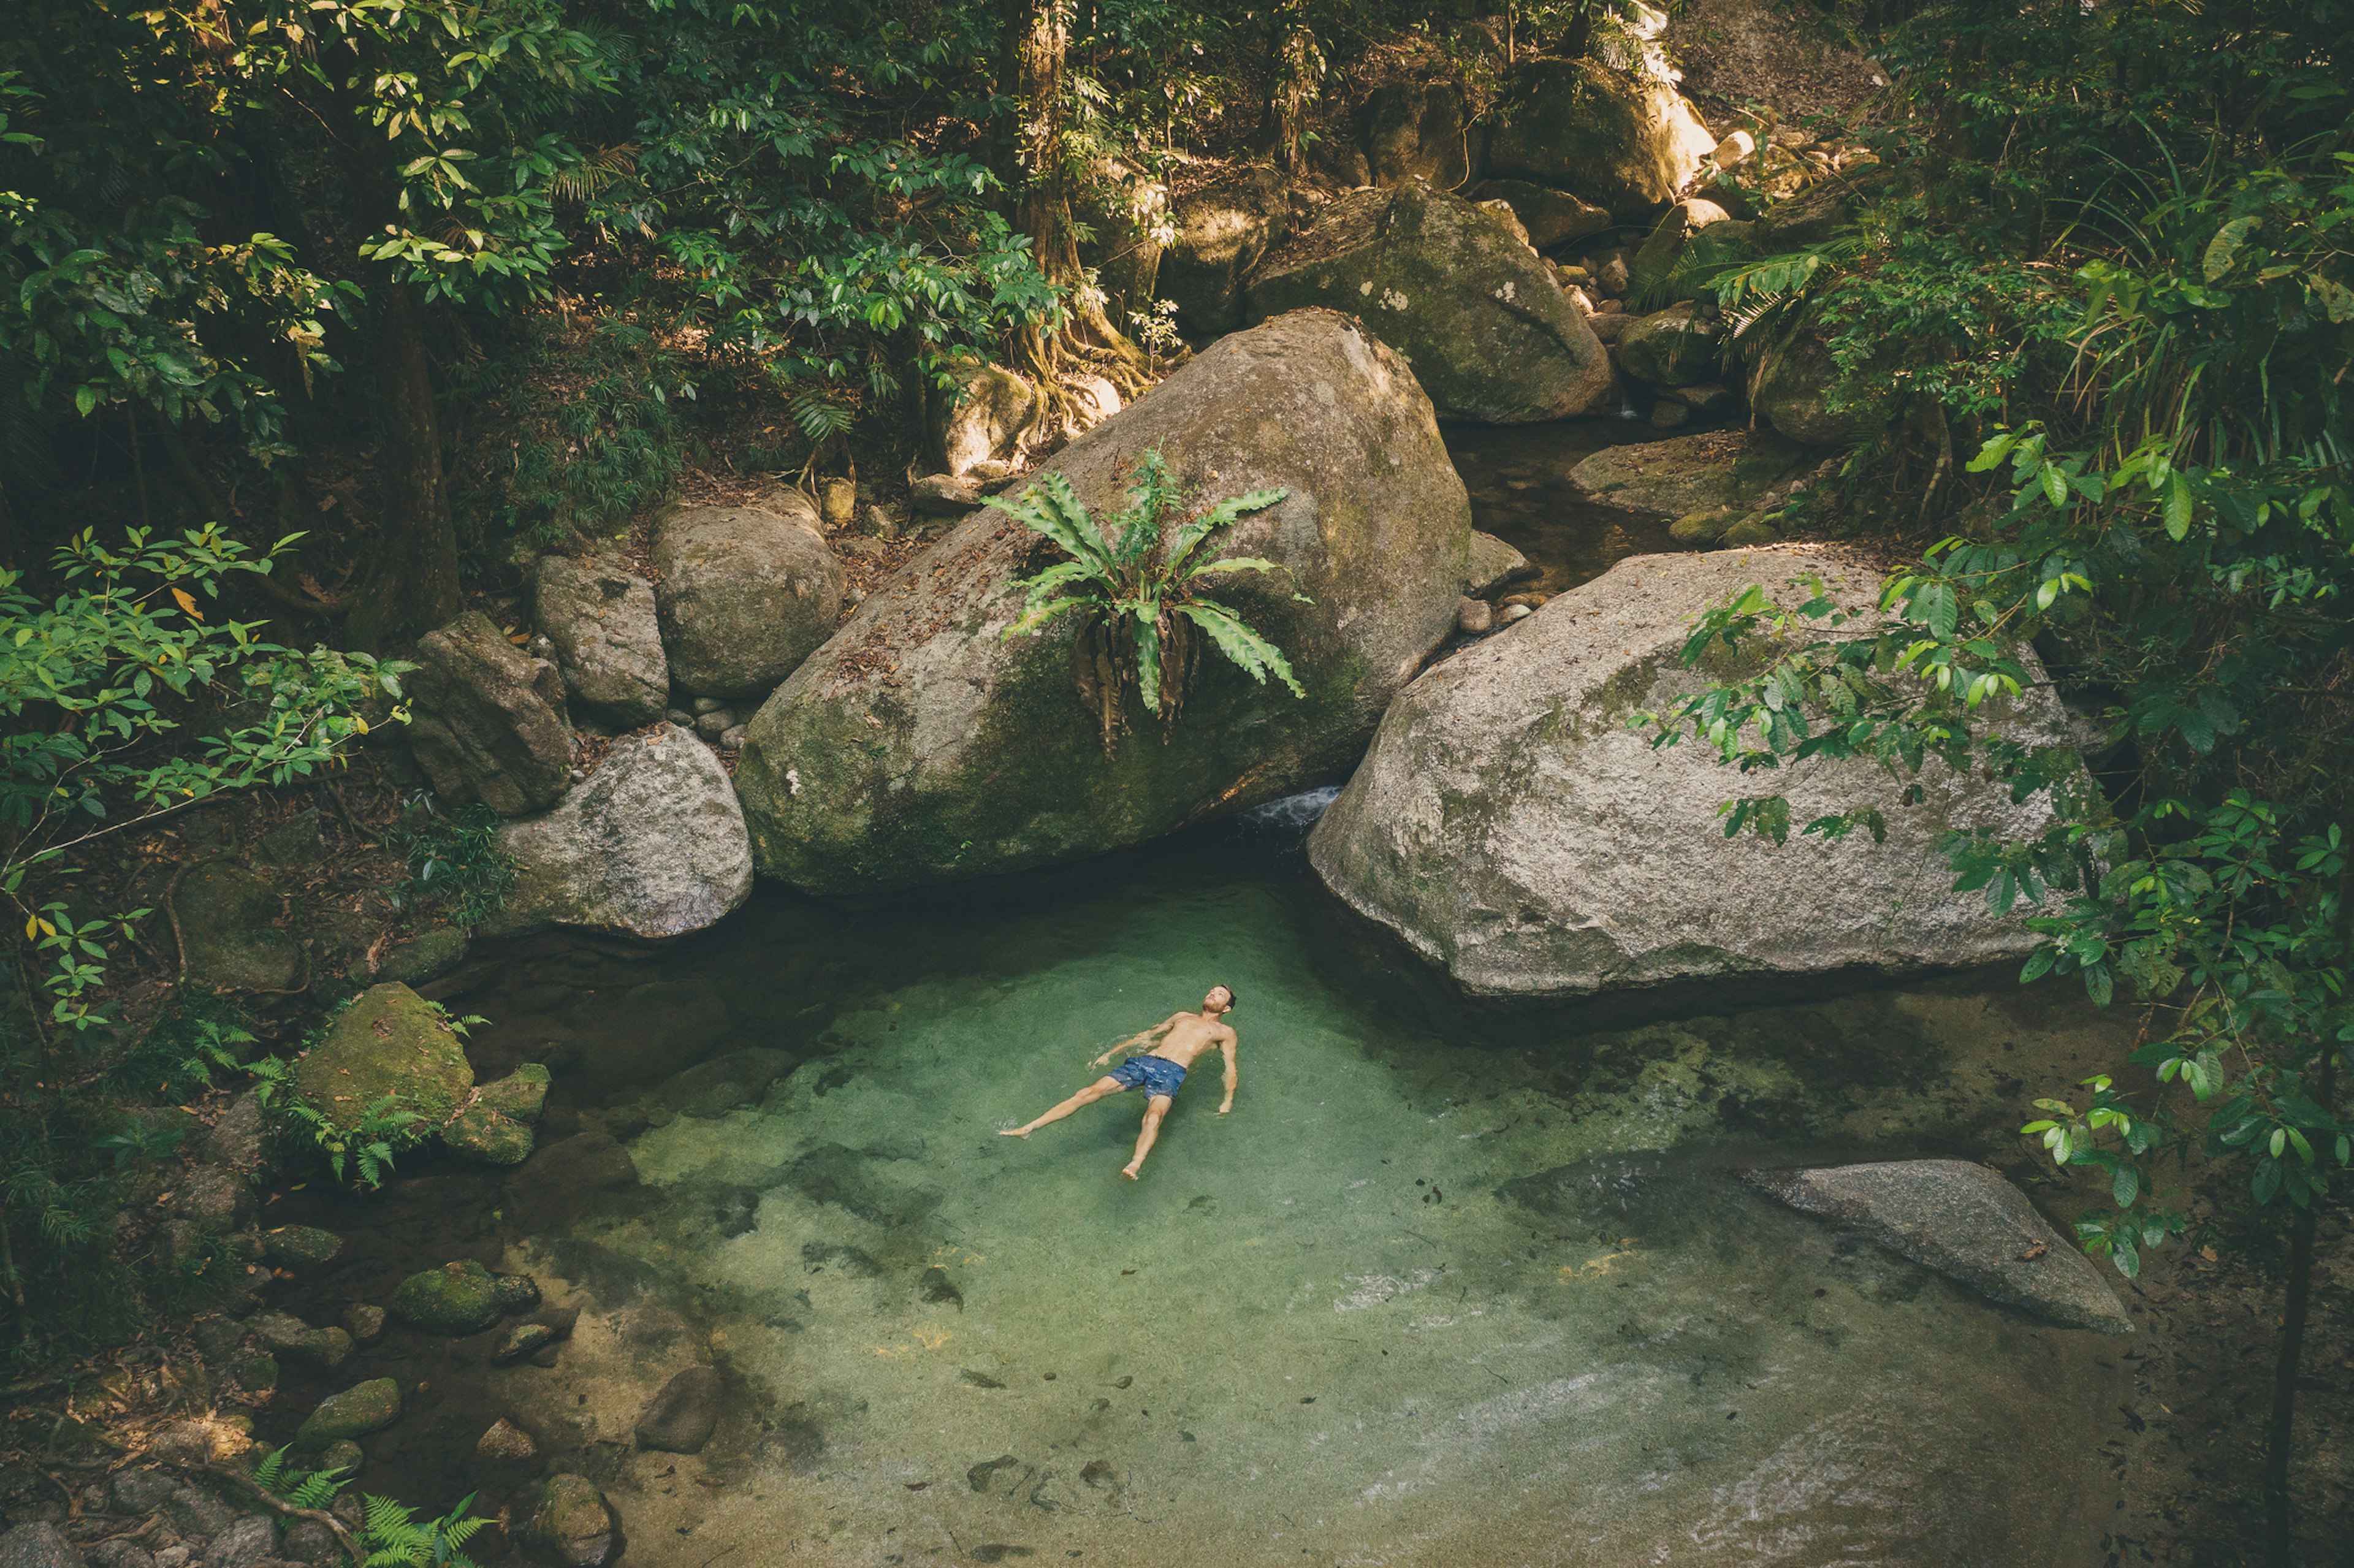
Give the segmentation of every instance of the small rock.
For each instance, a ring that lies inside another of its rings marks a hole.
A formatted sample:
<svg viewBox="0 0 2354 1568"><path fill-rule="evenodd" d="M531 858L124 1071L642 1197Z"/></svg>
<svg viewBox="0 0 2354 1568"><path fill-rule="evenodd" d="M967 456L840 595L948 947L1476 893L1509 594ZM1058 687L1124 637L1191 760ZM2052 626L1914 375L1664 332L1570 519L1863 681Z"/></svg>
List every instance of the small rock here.
<svg viewBox="0 0 2354 1568"><path fill-rule="evenodd" d="M1693 511L1679 517L1670 526L1670 535L1679 542L1691 545L1710 543L1719 539L1739 516L1729 504Z"/></svg>
<svg viewBox="0 0 2354 1568"><path fill-rule="evenodd" d="M696 715L691 712L678 709L670 709L665 715L669 723L682 728L692 730Z"/></svg>
<svg viewBox="0 0 2354 1568"><path fill-rule="evenodd" d="M207 1162L242 1171L251 1171L260 1164L263 1114L258 1093L248 1091L236 1097L207 1136L203 1152Z"/></svg>
<svg viewBox="0 0 2354 1568"><path fill-rule="evenodd" d="M936 1266L927 1269L922 1278L921 1290L922 1298L928 1302L955 1305L961 1311L964 1302L961 1294L945 1268Z"/></svg>
<svg viewBox="0 0 2354 1568"><path fill-rule="evenodd" d="M1479 599L1517 576L1534 572L1521 551L1506 541L1491 535L1475 530L1471 534L1462 588L1463 596Z"/></svg>
<svg viewBox="0 0 2354 1568"><path fill-rule="evenodd" d="M242 1344L246 1329L240 1324L227 1317L208 1316L198 1320L191 1331L191 1337L202 1357L208 1362L219 1363L232 1357Z"/></svg>
<svg viewBox="0 0 2354 1568"><path fill-rule="evenodd" d="M717 743L722 750L741 750L748 731L748 725L739 724L724 732L719 737Z"/></svg>
<svg viewBox="0 0 2354 1568"><path fill-rule="evenodd" d="M1721 140L1713 150L1712 155L1719 168L1728 170L1735 167L1755 154L1756 148L1755 139L1749 131L1736 129Z"/></svg>
<svg viewBox="0 0 2354 1568"><path fill-rule="evenodd" d="M1693 410L1681 401L1662 397L1654 403L1648 421L1655 429L1665 430L1679 428L1690 420Z"/></svg>
<svg viewBox="0 0 2354 1568"><path fill-rule="evenodd" d="M238 1519L214 1537L202 1560L205 1568L253 1568L276 1557L277 1537L273 1522L268 1517L249 1515Z"/></svg>
<svg viewBox="0 0 2354 1568"><path fill-rule="evenodd" d="M276 1353L298 1357L331 1370L342 1364L353 1352L353 1338L346 1330L336 1328L315 1329L287 1314L277 1312L258 1313L248 1325L267 1349Z"/></svg>
<svg viewBox="0 0 2354 1568"><path fill-rule="evenodd" d="M371 1304L355 1304L346 1311L345 1325L355 1342L361 1346L373 1345L383 1334L387 1316L384 1308Z"/></svg>
<svg viewBox="0 0 2354 1568"><path fill-rule="evenodd" d="M322 1401L297 1432L293 1446L304 1451L315 1450L339 1439L354 1438L383 1429L398 1420L403 1409L399 1384L390 1378L367 1381Z"/></svg>
<svg viewBox="0 0 2354 1568"><path fill-rule="evenodd" d="M1731 388L1717 383L1701 383L1668 389L1663 395L1676 399L1698 412L1705 413L1729 401L1734 396Z"/></svg>
<svg viewBox="0 0 2354 1568"><path fill-rule="evenodd" d="M1531 591L1510 595L1498 601L1500 608L1524 606L1532 610L1540 609L1550 600L1553 596L1544 592Z"/></svg>
<svg viewBox="0 0 2354 1568"><path fill-rule="evenodd" d="M443 1131L444 1145L462 1156L493 1165L519 1165L528 1159L535 1141L532 1125L541 1115L551 1079L547 1069L540 1064L525 1064L508 1076L482 1088Z"/></svg>
<svg viewBox="0 0 2354 1568"><path fill-rule="evenodd" d="M249 1393L267 1393L275 1390L279 1376L279 1366L275 1358L268 1355L250 1355L238 1358L231 1365L231 1377L239 1388Z"/></svg>
<svg viewBox="0 0 2354 1568"><path fill-rule="evenodd" d="M837 527L847 524L854 514L857 503L857 494L855 482L843 476L822 481L820 492L820 506L822 514L827 525Z"/></svg>
<svg viewBox="0 0 2354 1568"><path fill-rule="evenodd" d="M493 1276L497 1302L502 1312L526 1311L539 1304L542 1293L535 1278L527 1274L501 1274Z"/></svg>
<svg viewBox="0 0 2354 1568"><path fill-rule="evenodd" d="M265 1233L263 1239L264 1254L272 1263L292 1268L318 1268L333 1261L341 1250L341 1238L332 1232L307 1226L282 1226Z"/></svg>
<svg viewBox="0 0 2354 1568"><path fill-rule="evenodd" d="M485 1430L476 1444L473 1451L476 1457L487 1460L517 1463L527 1461L536 1457L538 1450L531 1437L506 1419L500 1418Z"/></svg>
<svg viewBox="0 0 2354 1568"><path fill-rule="evenodd" d="M711 1437L717 1422L723 1386L717 1372L706 1367L691 1367L673 1375L649 1403L636 1423L634 1434L640 1447L684 1454L698 1453Z"/></svg>
<svg viewBox="0 0 2354 1568"><path fill-rule="evenodd" d="M1744 547L1773 544L1781 537L1778 532L1762 513L1746 515L1729 526L1717 541L1724 547Z"/></svg>
<svg viewBox="0 0 2354 1568"><path fill-rule="evenodd" d="M27 1522L16 1524L0 1536L0 1568L83 1568L83 1557L51 1523Z"/></svg>
<svg viewBox="0 0 2354 1568"><path fill-rule="evenodd" d="M723 710L726 705L725 699L710 696L695 696L690 705L693 713L697 718Z"/></svg>
<svg viewBox="0 0 2354 1568"><path fill-rule="evenodd" d="M705 741L716 740L727 730L736 726L738 721L735 713L723 708L698 716L695 727L695 733Z"/></svg>
<svg viewBox="0 0 2354 1568"><path fill-rule="evenodd" d="M91 1568L154 1568L155 1558L132 1541L124 1539L111 1539L100 1542L91 1547L87 1554L87 1560Z"/></svg>
<svg viewBox="0 0 2354 1568"><path fill-rule="evenodd" d="M1496 621L1499 628L1511 625L1526 619L1533 613L1527 605L1512 605L1497 611Z"/></svg>
<svg viewBox="0 0 2354 1568"><path fill-rule="evenodd" d="M322 1470L340 1473L347 1478L357 1475L365 1464L365 1452L358 1444L349 1439L343 1439L328 1444L320 1453L319 1461Z"/></svg>
<svg viewBox="0 0 2354 1568"><path fill-rule="evenodd" d="M126 1469L115 1474L110 1484L113 1511L129 1515L143 1515L160 1508L176 1489L175 1481L157 1471L143 1469Z"/></svg>
<svg viewBox="0 0 2354 1568"><path fill-rule="evenodd" d="M1458 630L1468 635L1484 635L1492 630L1495 623L1494 607L1485 600L1467 597L1458 603Z"/></svg>
<svg viewBox="0 0 2354 1568"><path fill-rule="evenodd" d="M527 1360L542 1349L554 1343L559 1336L547 1325L537 1321L513 1325L493 1355L493 1362L504 1365Z"/></svg>
<svg viewBox="0 0 2354 1568"><path fill-rule="evenodd" d="M592 1482L576 1474L561 1473L550 1476L512 1500L502 1517L510 1537L549 1550L570 1568L601 1568L616 1556L618 1525L607 1499Z"/></svg>
<svg viewBox="0 0 2354 1568"><path fill-rule="evenodd" d="M940 473L915 479L910 485L910 503L917 513L934 516L957 516L976 509L981 503L981 488L971 482L948 473Z"/></svg>
<svg viewBox="0 0 2354 1568"><path fill-rule="evenodd" d="M196 1554L194 1550L183 1543L159 1549L154 1554L154 1561L157 1568L187 1568L196 1562Z"/></svg>
<svg viewBox="0 0 2354 1568"><path fill-rule="evenodd" d="M343 1561L341 1550L333 1532L322 1522L311 1520L296 1520L286 1529L281 1549L285 1560L309 1565L313 1568L336 1568Z"/></svg>
<svg viewBox="0 0 2354 1568"><path fill-rule="evenodd" d="M898 521L882 505L869 505L864 510L862 519L864 530L868 536L879 539L896 538L899 531Z"/></svg>
<svg viewBox="0 0 2354 1568"><path fill-rule="evenodd" d="M190 1486L175 1487L161 1508L166 1524L183 1538L209 1538L228 1529L237 1520L237 1513L207 1491Z"/></svg>
<svg viewBox="0 0 2354 1568"><path fill-rule="evenodd" d="M191 1465L232 1462L251 1447L250 1421L217 1417L175 1422L159 1430L150 1440L149 1448L159 1460Z"/></svg>
<svg viewBox="0 0 2354 1568"><path fill-rule="evenodd" d="M501 1314L497 1285L490 1272L476 1260L465 1259L412 1275L398 1288L391 1305L393 1312L408 1323L426 1332L455 1336L474 1333L490 1326Z"/></svg>

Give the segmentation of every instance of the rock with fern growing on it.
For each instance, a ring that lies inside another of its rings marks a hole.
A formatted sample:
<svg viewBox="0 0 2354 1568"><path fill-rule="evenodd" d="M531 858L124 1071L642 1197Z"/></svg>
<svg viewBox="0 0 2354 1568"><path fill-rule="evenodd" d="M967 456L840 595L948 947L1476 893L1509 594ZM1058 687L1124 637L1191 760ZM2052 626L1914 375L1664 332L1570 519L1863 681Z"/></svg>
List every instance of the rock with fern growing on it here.
<svg viewBox="0 0 2354 1568"><path fill-rule="evenodd" d="M1265 490L1284 495L1203 541L1205 556L1260 558L1284 568L1212 572L1204 597L1281 654L1303 696L1266 666L1264 682L1225 655L1199 659L1179 720L1160 737L1136 734L1106 756L1101 706L1082 702L1090 678L1072 665L1104 650L1081 634L1090 617L1072 609L1027 635L1006 636L1031 603L1030 583L1066 555L998 507L970 516L872 595L751 720L734 777L761 873L828 895L917 885L1100 853L1345 776L1390 700L1452 630L1470 550L1469 501L1442 444L1430 402L1402 359L1348 317L1310 309L1218 340L1115 418L1072 442L1034 482L1056 473L1091 520L1126 508L1140 455L1158 451L1174 486L1199 501L1163 514L1157 549L1172 549L1194 506ZM1158 683L1147 713L1140 668L1121 715L1129 725L1161 717Z"/></svg>

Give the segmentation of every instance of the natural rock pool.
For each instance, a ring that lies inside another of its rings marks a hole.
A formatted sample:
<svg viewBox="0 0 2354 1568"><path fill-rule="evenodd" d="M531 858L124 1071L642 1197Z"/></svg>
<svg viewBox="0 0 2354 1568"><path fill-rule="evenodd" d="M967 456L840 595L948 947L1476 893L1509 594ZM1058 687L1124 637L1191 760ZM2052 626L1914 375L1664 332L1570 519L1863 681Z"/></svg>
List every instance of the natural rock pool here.
<svg viewBox="0 0 2354 1568"><path fill-rule="evenodd" d="M549 1365L489 1366L490 1346L393 1333L345 1371L423 1381L408 1420L370 1443L370 1477L498 1490L478 1464L429 1476L499 1414L534 1433L547 1461L597 1478L623 1516L632 1562L868 1563L1065 1559L1106 1563L2022 1564L2072 1561L2056 1521L2089 1516L2097 1459L2041 1437L2043 1409L2114 1403L2115 1342L2045 1325L1767 1201L1733 1177L1739 1167L1885 1153L2003 1151L2021 1082L2060 1081L2100 1025L2008 986L1913 991L1585 1034L1573 1016L1490 1019L1465 1011L1324 895L1297 853L1299 823L1261 820L1080 866L849 908L769 894L717 931L656 955L550 939L476 971L477 1060L546 1059L558 1069L552 1181L519 1172L496 1213L463 1219L458 1176L425 1175L387 1195L386 1277L465 1244L582 1314ZM1097 1075L1086 1064L1111 1040L1192 1003L1214 981L1235 989L1243 1084L1232 1116L1217 1118L1214 1066L1181 1097L1140 1183L1119 1181L1141 1105L1123 1096L1019 1141L995 1136ZM693 1457L631 1446L638 1412L673 1373L705 1362L724 1374L716 1434ZM610 1136L636 1168L615 1181Z"/></svg>

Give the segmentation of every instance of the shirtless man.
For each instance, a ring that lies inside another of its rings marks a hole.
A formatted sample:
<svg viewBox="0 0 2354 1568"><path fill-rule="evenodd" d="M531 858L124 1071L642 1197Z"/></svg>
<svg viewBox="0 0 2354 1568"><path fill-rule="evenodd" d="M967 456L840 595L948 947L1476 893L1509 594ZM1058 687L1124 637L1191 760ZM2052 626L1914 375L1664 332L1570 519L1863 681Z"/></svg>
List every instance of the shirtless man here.
<svg viewBox="0 0 2354 1568"><path fill-rule="evenodd" d="M1199 1012L1179 1012L1154 1027L1115 1044L1090 1065L1105 1065L1119 1052L1151 1045L1148 1054L1135 1057L1023 1127L1003 1130L1001 1135L1025 1138L1037 1128L1068 1116L1081 1107L1132 1087L1142 1086L1149 1096L1133 1158L1120 1172L1127 1180L1136 1180L1177 1092L1196 1058L1214 1047L1224 1054L1224 1098L1217 1114L1230 1112L1238 1082L1235 1032L1221 1019L1236 1005L1231 989L1220 984L1207 992Z"/></svg>

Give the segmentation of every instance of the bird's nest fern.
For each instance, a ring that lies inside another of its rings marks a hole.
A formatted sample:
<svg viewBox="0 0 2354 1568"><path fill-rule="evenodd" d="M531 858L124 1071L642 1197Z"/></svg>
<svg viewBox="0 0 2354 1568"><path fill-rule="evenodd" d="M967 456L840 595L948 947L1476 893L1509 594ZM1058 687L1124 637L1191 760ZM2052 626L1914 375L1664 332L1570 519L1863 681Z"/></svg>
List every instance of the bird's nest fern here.
<svg viewBox="0 0 2354 1568"><path fill-rule="evenodd" d="M1013 501L994 496L988 502L1059 548L1066 557L1013 584L1026 592L1024 609L1004 636L1034 635L1067 614L1082 617L1073 645L1073 675L1078 694L1098 727L1108 759L1128 729L1130 694L1161 721L1165 744L1195 678L1205 642L1262 684L1273 675L1299 698L1307 694L1282 652L1228 607L1203 597L1209 579L1234 573L1284 571L1278 563L1257 556L1211 556L1213 537L1245 516L1274 506L1288 495L1285 489L1259 490L1221 501L1183 522L1163 542L1164 521L1184 496L1158 450L1147 450L1131 471L1128 507L1100 525L1092 521L1064 475L1051 471Z"/></svg>

